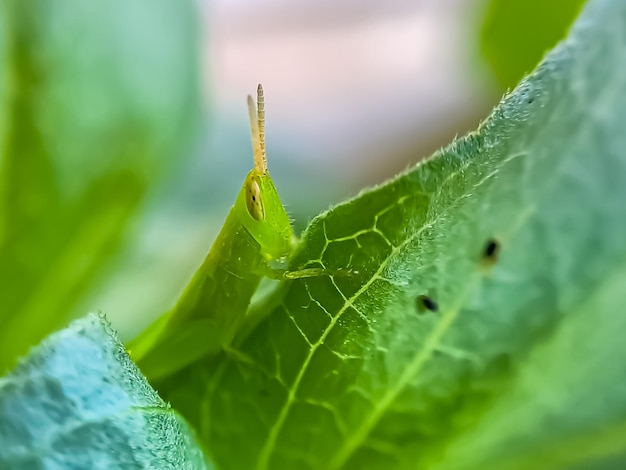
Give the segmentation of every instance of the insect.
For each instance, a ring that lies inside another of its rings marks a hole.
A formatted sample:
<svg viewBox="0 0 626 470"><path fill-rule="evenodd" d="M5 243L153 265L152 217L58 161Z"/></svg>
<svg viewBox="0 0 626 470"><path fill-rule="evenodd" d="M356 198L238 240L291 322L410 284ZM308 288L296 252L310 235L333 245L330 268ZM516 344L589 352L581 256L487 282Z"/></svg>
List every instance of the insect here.
<svg viewBox="0 0 626 470"><path fill-rule="evenodd" d="M220 232L203 263L173 308L159 319L128 346L132 356L146 376L153 380L169 375L201 357L214 355L230 345L244 320L252 297L263 277L286 279L324 275L324 269L311 269L292 272L270 268L269 261L285 259L294 249L296 240L290 221L268 171L265 147L265 118L263 89L259 83L257 90L257 106L248 95L248 107L252 132L254 167L248 174Z"/></svg>

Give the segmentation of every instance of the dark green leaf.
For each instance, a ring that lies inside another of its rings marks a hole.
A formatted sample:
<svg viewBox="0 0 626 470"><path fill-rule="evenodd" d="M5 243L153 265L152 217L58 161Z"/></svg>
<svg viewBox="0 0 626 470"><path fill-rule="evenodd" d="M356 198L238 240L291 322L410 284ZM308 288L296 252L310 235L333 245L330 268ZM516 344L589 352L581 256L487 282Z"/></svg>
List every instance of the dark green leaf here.
<svg viewBox="0 0 626 470"><path fill-rule="evenodd" d="M125 225L152 183L180 153L196 115L198 88L197 27L192 0L146 0L129 2L124 0L68 1L0 1L0 298L3 304L0 313L0 372L13 363L16 357L64 321L119 244Z"/></svg>
<svg viewBox="0 0 626 470"><path fill-rule="evenodd" d="M582 0L488 0L487 14L483 25L480 39L482 51L503 88L514 87L522 77L533 70L547 51L563 38L585 1Z"/></svg>

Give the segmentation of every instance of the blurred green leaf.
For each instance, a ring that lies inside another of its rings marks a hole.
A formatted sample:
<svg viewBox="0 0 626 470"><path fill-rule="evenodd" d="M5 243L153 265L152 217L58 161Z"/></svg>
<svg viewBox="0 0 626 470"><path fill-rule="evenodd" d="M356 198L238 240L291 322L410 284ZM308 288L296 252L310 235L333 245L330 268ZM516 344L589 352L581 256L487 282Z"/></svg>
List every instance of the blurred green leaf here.
<svg viewBox="0 0 626 470"><path fill-rule="evenodd" d="M399 177L319 216L309 226L291 267L321 266L358 271L350 276L325 276L286 282L276 296L271 310L232 350L213 361L200 361L161 384L158 389L195 425L222 469L310 468L315 469L355 468L506 469L619 468L626 466L626 351L625 332L626 276L626 95L626 2L593 0L583 14L569 39L550 54L540 68L501 103L479 129ZM439 306L436 313L419 307L421 295L429 295ZM496 239L501 252L485 260L487 242Z"/></svg>
<svg viewBox="0 0 626 470"><path fill-rule="evenodd" d="M73 323L66 329L54 334L35 349L11 373L0 380L0 467L4 469L47 468L107 468L140 469L144 468L205 469L207 464L190 428L150 387L134 365L104 318L92 315Z"/></svg>
<svg viewBox="0 0 626 470"><path fill-rule="evenodd" d="M488 0L486 19L482 25L481 40L481 50L491 66L502 88L510 88L516 85L524 75L532 71L546 52L565 36L567 31L586 0Z"/></svg>
<svg viewBox="0 0 626 470"><path fill-rule="evenodd" d="M0 371L11 365L17 356L63 322L120 242L125 225L148 190L183 152L197 114L199 95L197 14L191 0L147 0L128 2L123 0L67 1L38 0L25 2L0 1L0 106L0 297L2 304L0 311Z"/></svg>

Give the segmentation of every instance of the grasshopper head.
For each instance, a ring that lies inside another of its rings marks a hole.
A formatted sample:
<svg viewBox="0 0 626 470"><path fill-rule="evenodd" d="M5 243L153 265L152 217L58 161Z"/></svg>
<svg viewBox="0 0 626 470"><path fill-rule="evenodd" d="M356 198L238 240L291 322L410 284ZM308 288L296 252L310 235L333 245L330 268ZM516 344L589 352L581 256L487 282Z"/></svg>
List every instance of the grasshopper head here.
<svg viewBox="0 0 626 470"><path fill-rule="evenodd" d="M291 252L294 236L290 221L267 169L267 160L265 150L264 117L264 100L262 88L260 84L257 89L258 110L251 96L248 96L248 104L251 124L255 167L248 174L239 195L236 206L239 210L239 214L242 224L260 245L262 254L268 259L278 259L286 256Z"/></svg>

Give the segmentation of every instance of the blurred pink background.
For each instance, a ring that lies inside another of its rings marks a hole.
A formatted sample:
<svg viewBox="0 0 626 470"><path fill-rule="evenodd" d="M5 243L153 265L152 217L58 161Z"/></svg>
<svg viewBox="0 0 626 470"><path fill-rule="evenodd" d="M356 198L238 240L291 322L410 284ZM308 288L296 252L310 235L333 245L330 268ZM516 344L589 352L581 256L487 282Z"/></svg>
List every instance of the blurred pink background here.
<svg viewBox="0 0 626 470"><path fill-rule="evenodd" d="M258 81L263 83L266 96L268 149L278 144L287 154L329 165L363 184L379 182L449 142L454 136L476 127L498 98L495 85L478 52L478 34L485 2L481 0L391 0L302 1L271 0L263 2L240 0L213 0L200 5L205 14L206 35L205 70L207 93L213 101L215 119L219 120L223 110L241 108L241 115L245 117L245 95L254 91Z"/></svg>

